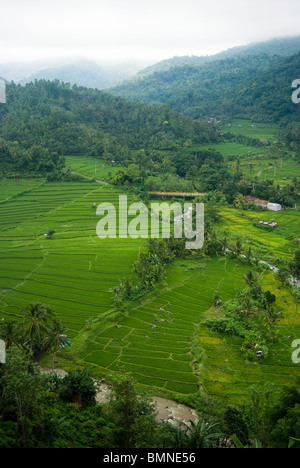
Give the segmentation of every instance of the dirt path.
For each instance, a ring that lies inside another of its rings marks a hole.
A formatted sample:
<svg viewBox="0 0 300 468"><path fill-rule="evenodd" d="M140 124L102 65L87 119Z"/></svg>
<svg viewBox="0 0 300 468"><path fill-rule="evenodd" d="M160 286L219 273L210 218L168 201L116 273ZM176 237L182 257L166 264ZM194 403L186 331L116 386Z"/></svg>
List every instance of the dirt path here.
<svg viewBox="0 0 300 468"><path fill-rule="evenodd" d="M158 397L151 397L156 407L157 411L157 421L162 422L167 422L171 424L176 425L178 420L188 425L192 421L197 424L198 418L196 411L189 407L171 400ZM111 386L101 383L100 387L100 391L97 393L96 398L97 404L106 403L109 401L109 397ZM63 377L67 375L66 371L59 369L55 369L55 371L59 376ZM41 373L42 372L50 374L53 371L50 369L41 369Z"/></svg>

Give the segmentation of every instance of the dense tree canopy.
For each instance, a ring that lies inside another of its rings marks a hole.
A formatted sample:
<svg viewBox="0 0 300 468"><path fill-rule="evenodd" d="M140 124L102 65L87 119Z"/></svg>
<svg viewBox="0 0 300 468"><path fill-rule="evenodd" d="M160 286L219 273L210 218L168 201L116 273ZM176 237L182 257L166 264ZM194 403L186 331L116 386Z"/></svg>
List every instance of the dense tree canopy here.
<svg viewBox="0 0 300 468"><path fill-rule="evenodd" d="M46 173L61 168L63 162L62 155L87 153L111 161L122 162L131 157L130 151L134 149L151 148L174 148L189 139L195 142L207 142L216 138L214 129L206 123L194 122L172 111L167 107L149 106L142 103L131 103L103 92L56 82L37 81L24 86L12 84L7 86L7 104L0 107L0 154L1 168L7 167L16 172L22 171Z"/></svg>
<svg viewBox="0 0 300 468"><path fill-rule="evenodd" d="M143 100L149 103L167 104L173 109L195 119L203 119L209 117L226 119L239 118L249 118L259 122L280 122L289 123L289 119L300 121L299 107L292 103L292 81L300 78L300 53L285 58L265 52L254 54L231 57L197 66L193 65L174 66L166 70L162 70L143 76L138 80L126 82L112 89L113 93L135 100Z"/></svg>

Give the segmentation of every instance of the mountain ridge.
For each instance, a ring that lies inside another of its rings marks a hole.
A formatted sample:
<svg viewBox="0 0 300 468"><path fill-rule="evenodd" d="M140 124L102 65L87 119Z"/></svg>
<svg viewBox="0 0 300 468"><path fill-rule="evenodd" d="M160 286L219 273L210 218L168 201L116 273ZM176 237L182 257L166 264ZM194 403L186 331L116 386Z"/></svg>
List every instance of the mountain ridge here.
<svg viewBox="0 0 300 468"><path fill-rule="evenodd" d="M260 44L251 49L251 53L248 53L249 49L245 49L243 54L211 61L199 66L189 65L175 66L163 71L157 70L150 74L141 75L138 79L126 81L119 85L108 90L112 94L121 96L129 100L142 101L148 104L167 105L174 110L183 114L192 119L220 118L227 119L238 118L257 119L257 121L279 122L292 116L299 120L299 112L291 100L292 93L291 89L292 81L300 77L300 42L298 53L289 55L290 50L297 50L299 37L292 41L292 48L288 47L289 42L284 42L286 47L281 50L281 55L273 53L275 44L280 44L281 40L268 42L270 52L264 51L264 46Z"/></svg>
<svg viewBox="0 0 300 468"><path fill-rule="evenodd" d="M145 66L145 62L104 62L98 63L95 61L80 57L69 58L41 61L18 63L4 63L0 64L0 76L6 77L7 81L12 81L23 85L41 79L52 81L56 80L74 85L83 86L88 88L103 89L114 85L134 75Z"/></svg>

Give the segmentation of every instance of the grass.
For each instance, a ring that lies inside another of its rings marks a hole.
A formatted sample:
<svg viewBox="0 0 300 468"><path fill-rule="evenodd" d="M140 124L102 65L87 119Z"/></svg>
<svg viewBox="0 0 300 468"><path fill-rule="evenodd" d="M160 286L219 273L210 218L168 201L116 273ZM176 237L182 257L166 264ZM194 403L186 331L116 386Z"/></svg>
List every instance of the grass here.
<svg viewBox="0 0 300 468"><path fill-rule="evenodd" d="M249 120L235 119L229 124L224 126L219 130L222 132L229 132L236 135L243 135L252 138L256 138L265 141L269 141L273 142L278 141L278 136L279 130L278 125L269 123L257 123Z"/></svg>
<svg viewBox="0 0 300 468"><path fill-rule="evenodd" d="M272 273L268 273L264 276L263 285L265 290L269 290L276 295L279 308L283 314L275 327L276 337L273 343L269 344L269 357L259 362L246 362L240 350L241 340L235 337L212 332L203 326L199 326L198 339L203 348L205 356L202 371L204 389L209 395L213 395L226 404L243 402L247 396L249 386L258 383L270 382L282 387L286 385L298 386L300 375L300 366L292 362L292 355L293 349L291 345L294 339L300 335L299 305L295 304L288 290L282 288L278 290L279 284Z"/></svg>
<svg viewBox="0 0 300 468"><path fill-rule="evenodd" d="M274 185L279 185L282 187L289 184L294 177L300 178L300 164L291 157L286 157L281 159L267 158L257 160L254 158L247 162L242 161L240 167L243 172L246 179L251 180L255 179L260 182L267 181L274 181ZM252 166L249 163L251 162Z"/></svg>
<svg viewBox="0 0 300 468"><path fill-rule="evenodd" d="M95 210L91 208L92 203L110 202L118 204L119 191L99 184L61 183L45 183L41 186L33 187L31 191L8 201L0 206L0 233L1 293L0 314L5 318L11 316L19 318L22 308L30 302L40 301L48 304L60 317L67 328L69 337L75 337L84 327L87 319L104 315L112 306L112 296L111 289L125 276L130 275L132 266L143 243L139 240L100 240L96 234L96 226L98 219ZM44 234L50 229L54 229L56 233L53 240L45 239Z"/></svg>
<svg viewBox="0 0 300 468"><path fill-rule="evenodd" d="M260 148L251 147L243 145L239 143L233 142L229 142L225 143L213 144L203 146L203 148L212 149L221 153L225 160L227 160L238 157L245 158L255 158L263 155L263 150Z"/></svg>
<svg viewBox="0 0 300 468"><path fill-rule="evenodd" d="M102 181L108 181L112 175L120 169L120 168L109 164L105 161L95 157L86 155L66 156L66 167L70 168L74 172L89 178L93 178L98 179Z"/></svg>
<svg viewBox="0 0 300 468"><path fill-rule="evenodd" d="M190 267L197 267L198 262L191 261L183 262L178 261L168 269L165 281L153 295L142 304L135 307L117 321L103 330L101 323L95 323L88 344L84 344L79 353L82 361L94 364L99 373L106 371L107 375L121 368L132 373L134 377L139 383L156 387L161 391L182 393L187 395L197 393L200 383L192 364L194 358L191 352L191 348L196 329L203 314L212 307L215 292L217 288L224 299L230 298L241 284L241 274L246 271L245 267L237 266L235 261L216 260L206 262L201 269ZM73 358L78 359L77 352L73 352ZM99 342L99 338L106 338L105 342Z"/></svg>
<svg viewBox="0 0 300 468"><path fill-rule="evenodd" d="M47 303L58 315L67 329L72 346L57 355L57 367L71 369L80 366L91 366L99 377L108 377L121 368L131 372L138 382L151 388L154 394L190 397L197 394L200 389L226 403L242 401L246 396L249 385L260 380L274 381L281 385L294 383L299 375L299 368L291 363L290 336L299 338L299 309L287 291L279 290L273 275L265 275L265 287L275 291L283 314L278 325L278 333L268 359L260 363L246 363L240 352L240 339L212 333L199 322L215 312L213 306L215 291L225 301L233 297L236 291L243 283L243 276L247 269L233 260L218 259L206 260L180 260L168 267L165 279L143 301L134 303L128 312L121 314L112 308L112 288L132 274L132 265L146 241L138 239L99 239L96 234L97 215L91 204L109 202L116 205L121 191L106 184L29 181L11 181L1 180L0 188L0 317L20 320L22 310L28 303L39 301ZM220 228L251 242L263 258L272 259L277 256L290 259L296 247L294 241L299 232L299 212L292 210L267 214L276 219L280 227L275 231L258 230L252 223L266 213L244 212L228 207L222 207ZM200 367L194 361L193 347L196 343L201 348L203 357ZM44 235L50 228L55 230L54 238L48 241Z"/></svg>
<svg viewBox="0 0 300 468"><path fill-rule="evenodd" d="M94 322L91 332L87 332L88 339L79 346L76 351L69 349L67 353L80 363L88 363L92 365L96 374L109 377L115 371L122 369L130 372L139 383L151 388L153 393L168 397L178 398L178 393L188 399L197 394L199 388L208 395L214 396L224 405L242 403L247 399L249 386L262 382L273 382L280 386L289 385L296 385L300 376L300 367L292 363L291 357L292 353L291 343L300 334L299 307L294 301L288 290L279 287L273 273L265 273L263 280L264 290L271 290L277 297L278 306L282 314L276 328L276 339L270 346L269 357L263 361L247 362L241 350L242 340L236 337L212 332L202 324L203 319L216 316L216 309L212 306L216 289L222 300L227 301L235 295L236 290L244 285L243 276L249 267L241 265L237 261L222 258L203 262L198 269L199 262L194 260L178 261L168 267L166 278L159 286L156 292L152 294L141 304L137 305L115 323L109 324L104 329L101 323ZM201 350L201 361L196 363L197 357L191 352L196 343Z"/></svg>
<svg viewBox="0 0 300 468"><path fill-rule="evenodd" d="M285 210L278 212L261 211L257 212L251 211L243 211L227 206L219 208L219 213L222 219L216 228L226 231L234 237L241 237L243 240L244 247L251 244L253 251L260 259L273 262L276 258L280 258L284 260L291 260L295 252L298 247L300 212L296 210ZM273 218L278 224L280 228L274 229L261 229L253 225L259 221L269 221Z"/></svg>

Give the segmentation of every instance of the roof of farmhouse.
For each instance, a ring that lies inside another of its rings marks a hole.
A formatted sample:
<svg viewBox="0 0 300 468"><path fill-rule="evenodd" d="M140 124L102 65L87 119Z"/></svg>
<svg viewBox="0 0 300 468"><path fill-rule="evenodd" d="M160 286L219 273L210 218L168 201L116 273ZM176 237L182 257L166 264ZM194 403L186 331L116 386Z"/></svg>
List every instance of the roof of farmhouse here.
<svg viewBox="0 0 300 468"><path fill-rule="evenodd" d="M259 205L266 206L269 204L269 201L263 200L249 196L245 196L247 197L244 197L244 201L248 203L252 203L251 202Z"/></svg>

